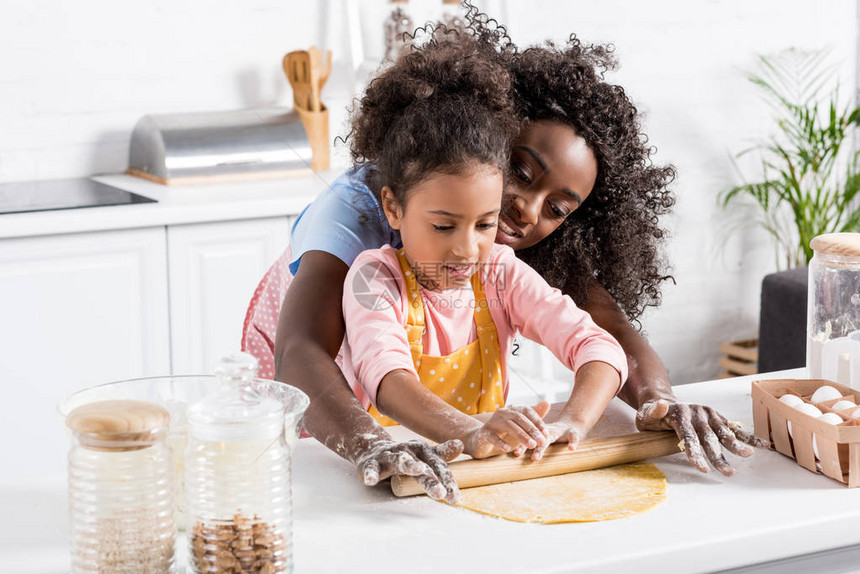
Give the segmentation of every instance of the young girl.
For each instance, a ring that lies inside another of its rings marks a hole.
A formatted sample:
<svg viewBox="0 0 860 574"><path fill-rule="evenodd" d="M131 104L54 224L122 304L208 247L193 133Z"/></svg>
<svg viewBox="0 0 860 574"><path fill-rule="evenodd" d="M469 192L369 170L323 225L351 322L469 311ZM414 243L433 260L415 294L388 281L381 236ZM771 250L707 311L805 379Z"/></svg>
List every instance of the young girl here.
<svg viewBox="0 0 860 574"><path fill-rule="evenodd" d="M660 304L660 284L668 276L660 251L665 238L659 219L671 210L675 198L669 187L675 170L653 162L654 149L641 129L641 116L624 90L603 77L617 65L610 46L582 44L574 38L562 45L533 47L519 52L505 32L486 15L470 9L467 30L480 46L462 59L475 67L482 56L491 62L502 60L513 82L515 103L523 126L513 144L496 241L508 245L554 287L560 288L618 340L629 358L630 375L619 396L636 410L639 430L674 429L683 442L690 462L705 473L711 465L726 476L734 472L724 452L750 457L749 445L764 445L756 436L729 426L725 416L706 405L682 403L674 396L665 365L632 323L646 307ZM449 501L456 497L457 489L445 462L460 454L458 440L433 447L422 441L396 441L362 409L335 360L344 337L343 308L330 302L342 300L344 278L360 251L401 241L379 206L378 188L369 189L365 176L371 169L351 169L335 181L296 219L289 247L265 275L254 294L243 329L242 348L260 359L262 376L298 386L312 398L304 420L307 431L338 454L356 465L358 475L368 486L395 474L417 476L432 497L441 491ZM589 194L582 206L566 191Z"/></svg>
<svg viewBox="0 0 860 574"><path fill-rule="evenodd" d="M506 104L508 75L485 60L467 72L470 38L445 39L435 50L406 54L371 83L353 119L352 152L380 203L389 227L399 232L403 248L385 247L362 252L354 262L344 282L343 310L346 329L341 369L359 400L383 426L399 422L435 441L462 440L467 454L477 458L532 449L536 460L551 442L566 441L571 449L585 436L627 377L626 359L621 346L569 298L549 286L536 272L517 259L510 247L495 244L513 118ZM517 332L546 346L577 375L574 389L560 416L551 424L544 424L545 404L535 410L527 408L504 409L507 390L506 357ZM567 190L571 202L582 203L590 192L590 186ZM493 412L485 423L469 415Z"/></svg>

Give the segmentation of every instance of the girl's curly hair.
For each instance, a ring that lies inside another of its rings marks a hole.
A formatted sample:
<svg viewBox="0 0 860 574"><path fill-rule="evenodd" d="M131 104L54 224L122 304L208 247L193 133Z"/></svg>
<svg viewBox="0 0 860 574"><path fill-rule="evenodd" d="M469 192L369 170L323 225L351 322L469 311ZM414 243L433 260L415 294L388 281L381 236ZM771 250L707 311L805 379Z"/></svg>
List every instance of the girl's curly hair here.
<svg viewBox="0 0 860 574"><path fill-rule="evenodd" d="M584 138L596 157L598 165L597 179L591 195L548 238L516 254L540 273L548 282L570 294L579 305L587 300L587 283L593 278L606 288L631 321L637 320L647 306L659 306L661 300L661 282L672 277L665 272L666 265L660 253L665 234L658 221L659 216L669 213L675 202L674 194L667 189L676 176L672 165L654 166L650 159L655 150L647 144L647 137L641 132L639 114L621 86L604 82L603 74L617 66L611 45L584 45L573 35L565 47L558 47L552 43L527 49L510 57L510 68L518 113L524 121L550 120L568 125Z"/></svg>
<svg viewBox="0 0 860 574"><path fill-rule="evenodd" d="M383 185L391 187L399 202L403 204L410 189L433 172L456 174L470 166L485 164L497 166L503 173L507 173L510 149L519 125L513 104L510 73L495 47L498 36L439 25L429 30L429 40L404 53L370 82L364 95L352 112L352 129L348 137L352 159L355 164L368 164L371 169L367 184L378 195Z"/></svg>

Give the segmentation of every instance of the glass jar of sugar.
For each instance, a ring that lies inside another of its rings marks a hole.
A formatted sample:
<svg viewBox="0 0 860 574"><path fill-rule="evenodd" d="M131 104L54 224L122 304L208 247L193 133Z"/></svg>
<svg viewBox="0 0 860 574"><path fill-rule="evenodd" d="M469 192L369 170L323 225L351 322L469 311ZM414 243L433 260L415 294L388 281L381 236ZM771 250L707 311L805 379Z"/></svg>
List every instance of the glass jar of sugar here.
<svg viewBox="0 0 860 574"><path fill-rule="evenodd" d="M817 236L810 242L814 255L809 266L807 341L807 370L812 379L828 379L860 390L860 233L835 233Z"/></svg>
<svg viewBox="0 0 860 574"><path fill-rule="evenodd" d="M213 394L192 405L187 411L188 437L185 460L185 483L190 573L238 572L276 574L292 572L292 540L291 455L301 418L309 403L307 396L299 390L284 384L256 379L258 364L254 356L235 352L216 365L215 374L219 387Z"/></svg>
<svg viewBox="0 0 860 574"><path fill-rule="evenodd" d="M174 552L176 533L174 517L174 490L171 451L167 441L169 420L168 412L160 406L150 402L133 400L109 400L89 403L72 410L65 420L74 437L68 460L72 561L73 574L110 572L114 574L131 574L143 572L158 574L174 572Z"/></svg>

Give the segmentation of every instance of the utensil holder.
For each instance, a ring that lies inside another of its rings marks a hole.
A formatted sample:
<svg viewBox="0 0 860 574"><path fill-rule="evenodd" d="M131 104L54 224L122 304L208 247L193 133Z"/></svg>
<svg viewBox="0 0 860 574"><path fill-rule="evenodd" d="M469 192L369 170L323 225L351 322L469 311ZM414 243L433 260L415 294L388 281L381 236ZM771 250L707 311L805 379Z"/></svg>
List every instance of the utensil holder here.
<svg viewBox="0 0 860 574"><path fill-rule="evenodd" d="M329 120L328 109L323 105L321 111L308 111L297 107L295 110L298 114L305 129L312 152L311 169L315 171L324 171L330 168L329 125Z"/></svg>

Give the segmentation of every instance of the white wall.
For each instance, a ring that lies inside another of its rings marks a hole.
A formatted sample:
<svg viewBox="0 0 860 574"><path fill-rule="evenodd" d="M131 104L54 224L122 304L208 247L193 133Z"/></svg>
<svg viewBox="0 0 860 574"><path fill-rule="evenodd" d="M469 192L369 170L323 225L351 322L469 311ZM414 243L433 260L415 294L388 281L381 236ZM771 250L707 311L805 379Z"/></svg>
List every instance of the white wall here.
<svg viewBox="0 0 860 574"><path fill-rule="evenodd" d="M736 223L716 205L717 192L738 182L730 158L770 131L771 120L755 89L744 78L743 71L750 69L755 54L772 52L793 46L809 48L832 47L834 60L839 63L844 86L854 86L857 37L857 7L853 0L759 0L751 3L738 0L652 0L644 3L619 0L595 0L566 3L538 0L530 3L508 2L507 7L510 34L518 45L550 38L563 41L572 30L585 42L613 42L622 67L608 78L623 85L640 110L646 113L645 130L658 150L657 161L674 163L679 175L673 188L679 197L674 216L666 222L673 233L668 251L677 285L665 284L663 306L647 312L642 322L649 339L668 367L673 384L686 383L716 377L720 341L755 337L757 332L761 278L775 269L769 238L754 230L727 232Z"/></svg>
<svg viewBox="0 0 860 574"><path fill-rule="evenodd" d="M127 166L128 139L136 121L145 113L215 110L286 101L290 89L280 69L280 59L287 50L308 46L315 39L315 25L299 22L293 14L297 3L274 0L250 0L244 3L194 0L119 2L107 0L5 0L0 8L0 46L3 72L0 76L0 181L53 178L123 170Z"/></svg>
<svg viewBox="0 0 860 574"><path fill-rule="evenodd" d="M644 3L621 0L581 0L574 2L496 0L480 3L506 23L519 44L550 38L564 40L574 30L583 41L613 41L623 67L610 78L621 83L647 116L646 130L659 151L657 160L675 163L678 169L676 214L667 222L673 233L669 251L678 285L666 285L663 307L647 314L644 324L651 341L666 363L676 384L715 376L718 342L756 334L760 278L774 267L768 240L756 232L725 234L728 219L717 207L715 194L735 180L729 157L768 131L767 112L742 74L756 54L793 46L810 47L832 46L850 86L854 84L857 14L854 0L652 0ZM132 4L105 0L4 0L0 12L0 182L68 177L120 171L126 167L129 134L143 114L227 109L290 102L292 94L279 65L284 52L317 43L335 50L335 69L323 96L332 111L332 136L345 132L345 107L350 101L354 77L348 55L349 38L343 1L248 0L242 3L207 0L141 0ZM381 22L388 8L384 0L362 0L359 15L367 63L359 69L359 76L372 69L381 51ZM439 10L439 0L414 0L408 5L419 23ZM342 149L335 157L340 164L346 159Z"/></svg>

